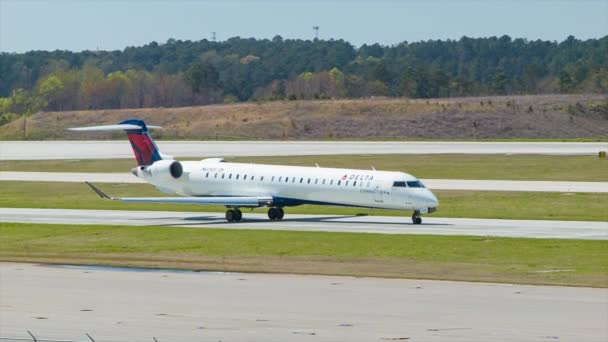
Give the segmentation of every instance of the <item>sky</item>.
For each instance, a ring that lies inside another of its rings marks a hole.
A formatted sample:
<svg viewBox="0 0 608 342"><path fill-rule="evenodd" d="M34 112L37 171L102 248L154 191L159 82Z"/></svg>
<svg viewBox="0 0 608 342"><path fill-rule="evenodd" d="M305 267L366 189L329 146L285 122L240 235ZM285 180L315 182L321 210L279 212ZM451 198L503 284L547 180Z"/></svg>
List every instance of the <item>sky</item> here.
<svg viewBox="0 0 608 342"><path fill-rule="evenodd" d="M385 45L433 39L458 39L463 36L478 37L509 35L514 38L520 38L562 41L570 34L580 39L597 38L608 35L608 0L459 0L391 0L336 0L330 1L310 0L306 1L290 0L211 0L207 1L165 0L132 0L128 1L108 0L0 0L0 52L23 52L33 50L121 50L128 46L138 46L154 41L162 43L171 38L186 40L210 39L214 31L219 42L235 36L272 39L276 34L285 38L314 39L313 26L319 26L319 39L344 39L356 46L377 43Z"/></svg>

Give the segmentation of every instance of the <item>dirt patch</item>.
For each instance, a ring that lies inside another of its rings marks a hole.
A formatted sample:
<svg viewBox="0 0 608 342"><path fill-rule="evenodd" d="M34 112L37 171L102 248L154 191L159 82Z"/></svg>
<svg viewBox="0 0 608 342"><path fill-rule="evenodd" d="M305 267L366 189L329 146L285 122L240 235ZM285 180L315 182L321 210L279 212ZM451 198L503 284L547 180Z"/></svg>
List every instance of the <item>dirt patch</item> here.
<svg viewBox="0 0 608 342"><path fill-rule="evenodd" d="M311 101L291 101L175 108L156 108L39 113L29 118L26 123L21 119L0 127L0 139L65 139L109 139L122 137L121 132L107 133L77 133L66 131L67 127L114 124L128 118L136 117L163 126L163 130L153 132L157 137L167 139L211 140L216 139L298 139L457 139L562 138L600 138L608 136L608 95L540 95L527 96L484 97L420 100L378 98L374 99Z"/></svg>

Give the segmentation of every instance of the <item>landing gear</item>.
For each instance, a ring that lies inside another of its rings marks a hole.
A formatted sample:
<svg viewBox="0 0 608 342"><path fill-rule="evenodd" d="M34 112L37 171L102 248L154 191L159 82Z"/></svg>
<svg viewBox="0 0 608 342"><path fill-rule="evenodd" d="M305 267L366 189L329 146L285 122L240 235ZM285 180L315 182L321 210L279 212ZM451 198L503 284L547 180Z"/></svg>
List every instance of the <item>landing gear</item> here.
<svg viewBox="0 0 608 342"><path fill-rule="evenodd" d="M238 208L236 209L228 209L225 216L227 221L230 222L240 222L242 219L242 213Z"/></svg>
<svg viewBox="0 0 608 342"><path fill-rule="evenodd" d="M413 224L421 224L422 222L422 218L421 220L420 213L417 211L416 210L412 216L412 220Z"/></svg>
<svg viewBox="0 0 608 342"><path fill-rule="evenodd" d="M284 212L282 208L278 207L271 207L268 211L268 216L270 220L279 220L283 219L284 215Z"/></svg>

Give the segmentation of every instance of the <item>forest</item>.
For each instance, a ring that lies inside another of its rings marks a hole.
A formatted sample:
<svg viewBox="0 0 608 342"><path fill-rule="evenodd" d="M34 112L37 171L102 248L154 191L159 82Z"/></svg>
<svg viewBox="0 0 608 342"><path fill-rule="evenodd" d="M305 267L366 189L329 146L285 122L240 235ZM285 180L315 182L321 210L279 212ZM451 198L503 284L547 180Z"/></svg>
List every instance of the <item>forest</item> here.
<svg viewBox="0 0 608 342"><path fill-rule="evenodd" d="M235 37L221 42L205 40L195 41L170 39L162 44L154 42L138 47L128 47L121 51L32 51L24 53L0 53L0 125L21 116L46 111L164 107L177 107L255 101L381 97L428 98L497 95L589 93L608 94L608 36L598 39L579 40L571 36L560 42L536 40L514 39L508 36L483 38L462 38L458 40L433 40L384 46L377 44L356 47L344 40L293 40L275 36L272 40Z"/></svg>

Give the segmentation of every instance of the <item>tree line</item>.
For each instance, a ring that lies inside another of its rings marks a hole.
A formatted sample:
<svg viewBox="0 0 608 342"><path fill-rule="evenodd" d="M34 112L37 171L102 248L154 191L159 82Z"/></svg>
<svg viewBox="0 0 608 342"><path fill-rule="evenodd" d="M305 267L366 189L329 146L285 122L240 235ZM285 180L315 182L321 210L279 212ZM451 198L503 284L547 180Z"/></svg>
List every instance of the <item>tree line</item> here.
<svg viewBox="0 0 608 342"><path fill-rule="evenodd" d="M5 122L19 115L43 111L186 106L251 101L344 98L382 96L422 98L514 94L608 92L608 36L599 39L579 40L571 36L561 42L515 39L508 36L483 38L462 38L458 40L433 40L384 46L378 44L364 45L358 48L343 40L292 40L276 36L272 40L232 38L222 42L177 40L170 39L162 45L155 42L139 47L128 47L121 51L36 51L0 54L0 112Z"/></svg>

